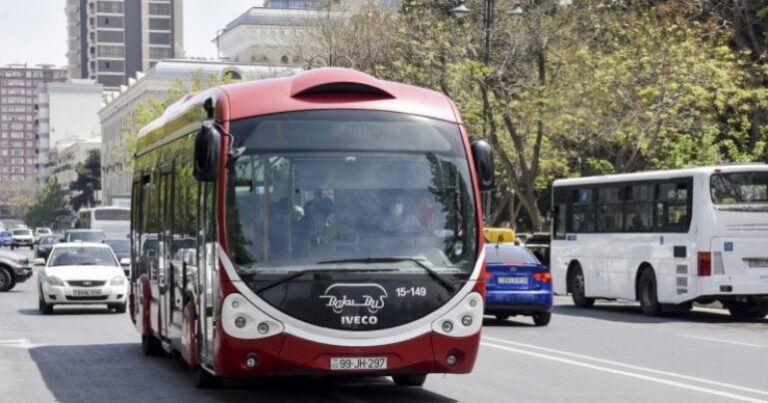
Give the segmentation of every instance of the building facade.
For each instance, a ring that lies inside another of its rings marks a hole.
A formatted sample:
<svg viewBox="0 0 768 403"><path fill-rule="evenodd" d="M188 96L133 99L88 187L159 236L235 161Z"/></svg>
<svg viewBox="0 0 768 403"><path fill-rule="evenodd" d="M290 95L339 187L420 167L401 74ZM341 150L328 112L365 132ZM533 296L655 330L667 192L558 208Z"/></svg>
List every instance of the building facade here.
<svg viewBox="0 0 768 403"><path fill-rule="evenodd" d="M101 157L102 173L101 177L102 199L103 205L125 205L130 199L132 173L130 149L127 130L139 104L145 104L152 99L163 100L170 89L176 87L180 81L185 86L195 78L221 78L227 75L236 80L254 80L295 74L299 70L278 66L271 66L196 60L166 60L158 63L145 74L140 74L136 80L132 80L121 91L110 94L99 114L102 132Z"/></svg>
<svg viewBox="0 0 768 403"><path fill-rule="evenodd" d="M51 176L54 177L63 189L69 189L70 184L77 180L77 176L76 167L78 163L85 161L88 156L89 151L99 149L101 144L101 137L97 136L90 139L82 139L68 144L62 145L53 152L51 158Z"/></svg>
<svg viewBox="0 0 768 403"><path fill-rule="evenodd" d="M183 25L182 0L67 0L66 7L68 22L68 72L70 78L93 79L108 89L116 89L128 83L128 79L135 77L137 72L146 71L160 60L183 56Z"/></svg>
<svg viewBox="0 0 768 403"><path fill-rule="evenodd" d="M38 143L36 138L37 130L37 107L38 93L45 83L65 81L66 77L66 70L43 66L10 65L0 68L0 189L4 191L14 188L23 183L32 194L35 192L36 165L38 161L37 151Z"/></svg>
<svg viewBox="0 0 768 403"><path fill-rule="evenodd" d="M263 7L252 7L229 23L213 40L217 47L221 58L237 62L277 64L307 65L316 57L320 56L327 59L324 43L324 36L333 28L347 23L352 16L364 7L394 7L397 3L393 0L266 0Z"/></svg>
<svg viewBox="0 0 768 403"><path fill-rule="evenodd" d="M92 80L71 80L63 83L56 82L44 84L38 94L37 114L38 112L38 170L37 175L38 183L45 183L51 174L52 166L49 154L66 145L100 136L100 123L98 113L103 102L103 87Z"/></svg>

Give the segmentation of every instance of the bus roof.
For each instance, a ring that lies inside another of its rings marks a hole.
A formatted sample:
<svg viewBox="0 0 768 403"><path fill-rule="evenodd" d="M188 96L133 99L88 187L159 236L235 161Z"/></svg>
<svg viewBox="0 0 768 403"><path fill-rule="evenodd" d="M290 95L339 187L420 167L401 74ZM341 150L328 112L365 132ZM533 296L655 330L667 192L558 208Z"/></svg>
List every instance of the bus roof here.
<svg viewBox="0 0 768 403"><path fill-rule="evenodd" d="M768 171L768 165L761 163L745 164L723 165L678 169L649 171L642 172L607 175L590 176L580 178L558 179L553 182L553 186L574 186L590 184L615 183L630 181L657 180L670 179L684 176L703 175L708 175L717 172L736 172L750 170Z"/></svg>
<svg viewBox="0 0 768 403"><path fill-rule="evenodd" d="M293 76L260 80L231 84L207 90L199 94L192 93L187 95L167 109L165 113L140 131L139 138L152 135L152 140L164 137L163 128L172 122L185 116L195 115L195 109L202 113L202 106L208 99L226 97L229 104L229 116L225 116L224 120L236 120L251 117L286 112L308 110L339 109L378 110L405 113L460 123L460 118L454 105L448 97L435 91L378 79L358 71L341 68L322 68L307 71Z"/></svg>

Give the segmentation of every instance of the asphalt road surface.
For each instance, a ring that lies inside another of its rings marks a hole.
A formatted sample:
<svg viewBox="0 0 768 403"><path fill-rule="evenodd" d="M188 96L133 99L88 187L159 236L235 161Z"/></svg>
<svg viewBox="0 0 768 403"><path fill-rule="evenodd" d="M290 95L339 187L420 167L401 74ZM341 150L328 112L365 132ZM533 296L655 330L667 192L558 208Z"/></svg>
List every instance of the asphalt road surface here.
<svg viewBox="0 0 768 403"><path fill-rule="evenodd" d="M552 322L548 327L534 327L527 317L502 322L486 318L481 350L474 372L469 375L429 375L424 388L398 388L388 378L354 377L270 378L251 381L227 382L225 390L195 390L190 373L179 357L143 357L138 336L126 314L115 314L98 307L57 308L53 316L43 316L38 313L35 277L8 293L0 294L0 402L225 402L505 402L681 402L768 401L768 322L734 323L724 311L696 308L693 312L654 318L642 317L636 304L598 303L594 309L583 310L573 307L568 298L558 298Z"/></svg>

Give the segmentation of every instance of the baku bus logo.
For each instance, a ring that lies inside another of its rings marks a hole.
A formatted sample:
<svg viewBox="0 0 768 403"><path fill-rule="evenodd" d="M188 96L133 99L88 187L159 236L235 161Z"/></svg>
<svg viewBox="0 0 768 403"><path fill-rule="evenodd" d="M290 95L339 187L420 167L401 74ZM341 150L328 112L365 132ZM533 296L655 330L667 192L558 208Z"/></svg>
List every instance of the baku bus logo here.
<svg viewBox="0 0 768 403"><path fill-rule="evenodd" d="M332 308L334 313L341 314L346 307L364 307L373 315L385 306L385 298L389 297L386 291L380 284L368 283L355 284L347 283L342 283L329 286L319 298L327 301L326 306Z"/></svg>

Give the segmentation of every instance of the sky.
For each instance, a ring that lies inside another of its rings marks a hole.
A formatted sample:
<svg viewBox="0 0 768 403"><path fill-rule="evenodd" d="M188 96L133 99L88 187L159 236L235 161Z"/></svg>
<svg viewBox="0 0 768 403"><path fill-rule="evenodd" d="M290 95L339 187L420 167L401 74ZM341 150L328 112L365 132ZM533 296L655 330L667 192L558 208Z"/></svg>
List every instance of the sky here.
<svg viewBox="0 0 768 403"><path fill-rule="evenodd" d="M65 0L0 0L0 56L0 65L17 63L66 65L67 37L67 23L65 11ZM262 0L184 0L183 8L184 16L184 50L188 57L207 57L212 58L216 56L216 47L211 41L216 36L216 31L222 28L229 22L253 6L261 6Z"/></svg>

